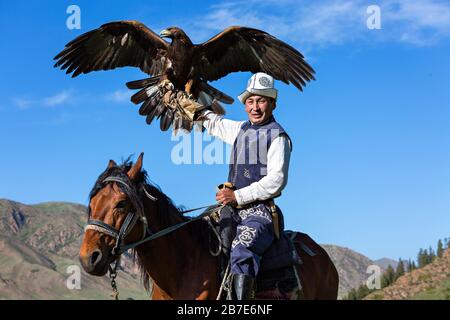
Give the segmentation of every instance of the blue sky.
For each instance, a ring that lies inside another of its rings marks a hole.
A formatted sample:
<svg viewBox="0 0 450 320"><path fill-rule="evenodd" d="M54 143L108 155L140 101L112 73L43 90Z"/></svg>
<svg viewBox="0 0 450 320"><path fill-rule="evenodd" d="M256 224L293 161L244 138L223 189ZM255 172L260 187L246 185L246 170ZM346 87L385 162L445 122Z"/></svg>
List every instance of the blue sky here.
<svg viewBox="0 0 450 320"><path fill-rule="evenodd" d="M147 1L108 2L104 1L49 1L1 2L0 7L0 27L3 31L0 55L0 178L0 197L30 204L48 201L67 201L85 204L92 184L110 159L120 160L131 154L145 153L144 166L152 180L179 205L194 207L214 202L215 186L227 178L227 165L175 165L171 159L171 151L178 141L172 141L170 132L161 132L158 125L147 126L129 99L132 92L126 89L125 82L145 77L139 70L130 68L88 74L72 79L53 67L52 58L73 38L111 20L138 19L155 31L174 25L182 26L195 43L203 42L230 25L247 25L265 30L301 50L317 73L317 81L308 85L303 93L290 86L278 82L279 98L276 117L290 135L294 144L288 185L278 201L284 212L287 228L309 233L317 242L346 246L375 259L387 256L393 258L414 258L420 247L435 246L438 239L450 236L450 13L450 2L437 0L423 1L388 0L378 1L239 1L223 2ZM212 84L234 97L243 90L250 73L234 73ZM70 30L66 28L67 6L77 4L81 10L81 30ZM381 30L368 30L366 8L373 3L381 8ZM246 120L243 107L237 102L226 107L228 119Z"/></svg>

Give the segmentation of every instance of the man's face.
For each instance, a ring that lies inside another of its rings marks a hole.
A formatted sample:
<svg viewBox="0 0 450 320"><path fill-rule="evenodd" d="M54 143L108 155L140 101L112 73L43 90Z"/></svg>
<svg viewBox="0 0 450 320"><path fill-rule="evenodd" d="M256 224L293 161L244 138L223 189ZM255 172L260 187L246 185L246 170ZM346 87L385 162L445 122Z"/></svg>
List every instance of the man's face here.
<svg viewBox="0 0 450 320"><path fill-rule="evenodd" d="M245 110L247 113L250 121L254 124L258 124L262 123L272 116L272 113L275 108L275 104L272 98L262 96L255 95L248 97L245 101Z"/></svg>

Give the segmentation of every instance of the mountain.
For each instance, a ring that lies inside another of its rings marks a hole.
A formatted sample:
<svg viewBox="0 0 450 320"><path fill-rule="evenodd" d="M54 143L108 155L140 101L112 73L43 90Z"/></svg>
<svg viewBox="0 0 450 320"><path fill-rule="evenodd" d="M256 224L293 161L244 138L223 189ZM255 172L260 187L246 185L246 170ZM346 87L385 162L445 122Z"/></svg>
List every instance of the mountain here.
<svg viewBox="0 0 450 320"><path fill-rule="evenodd" d="M30 206L7 200L0 200L0 299L110 299L111 288L108 277L93 277L84 272L78 261L78 251L81 244L81 237L86 219L86 207L80 205L67 203L47 203ZM125 257L123 265L124 271L118 273L117 283L119 290L120 298L149 299L140 282L140 277L129 256ZM73 269L81 271L80 278L81 289L70 290L66 284L73 274Z"/></svg>
<svg viewBox="0 0 450 320"><path fill-rule="evenodd" d="M387 269L390 264L394 269L394 271L397 267L398 263L398 261L388 258L381 258L383 259L374 260L374 264L378 265L379 266L383 269L383 271Z"/></svg>
<svg viewBox="0 0 450 320"><path fill-rule="evenodd" d="M109 299L111 289L108 277L96 277L86 274L79 264L78 257L78 252L86 219L86 207L78 204L55 202L51 202L34 205L26 205L8 200L0 200L0 299ZM356 287L365 282L369 274L366 273L367 267L376 263L364 256L350 249L333 245L323 245L336 266L340 277L339 297L343 296L351 289ZM125 270L120 272L117 281L121 298L148 299L148 295L143 288L137 268L130 257L124 257L121 266ZM68 290L66 282L70 275L67 270L68 266L77 266L81 271L81 290Z"/></svg>
<svg viewBox="0 0 450 320"><path fill-rule="evenodd" d="M395 300L406 299L410 300L423 299L429 299L450 300L450 249L448 249L443 253L442 257L437 257L429 264L419 269L414 270L398 278L394 284L372 293L365 297L366 300Z"/></svg>
<svg viewBox="0 0 450 320"><path fill-rule="evenodd" d="M365 283L368 278L371 274L367 272L369 266L378 265L380 268L382 274L385 270L384 265L371 260L367 257L348 248L334 245L324 244L323 246L335 265L339 275L339 288L338 297L341 298L345 296L351 289L359 287L361 284Z"/></svg>

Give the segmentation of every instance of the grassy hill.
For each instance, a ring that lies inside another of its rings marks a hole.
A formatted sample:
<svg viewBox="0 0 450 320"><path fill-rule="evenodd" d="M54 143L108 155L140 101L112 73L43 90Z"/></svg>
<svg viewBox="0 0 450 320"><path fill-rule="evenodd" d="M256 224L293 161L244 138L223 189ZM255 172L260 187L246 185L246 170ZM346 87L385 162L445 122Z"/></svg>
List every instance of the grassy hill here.
<svg viewBox="0 0 450 320"><path fill-rule="evenodd" d="M450 277L447 277L447 279L443 281L440 285L438 285L434 288L429 288L422 292L418 293L414 295L409 298L411 300L450 300Z"/></svg>

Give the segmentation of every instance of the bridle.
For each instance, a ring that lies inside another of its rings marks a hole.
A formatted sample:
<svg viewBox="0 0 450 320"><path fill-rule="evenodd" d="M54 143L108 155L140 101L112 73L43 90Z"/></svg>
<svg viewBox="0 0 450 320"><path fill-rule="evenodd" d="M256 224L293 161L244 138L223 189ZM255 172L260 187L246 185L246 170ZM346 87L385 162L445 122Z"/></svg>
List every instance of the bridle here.
<svg viewBox="0 0 450 320"><path fill-rule="evenodd" d="M120 259L123 252L140 244L137 242L126 247L124 245L124 240L133 228L138 220L142 221L143 229L141 241L143 241L148 234L152 235L153 233L149 228L147 219L144 212L142 204L139 199L139 203L134 203L133 208L127 215L119 230L108 224L100 220L88 218L84 231L88 230L92 230L109 235L115 239L115 245L111 252L116 259L114 267L109 266L109 276L111 280L112 293L111 296L117 300L119 295L115 279L117 276L117 268L120 263ZM132 186L124 178L117 176L111 176L104 179L101 183L115 182L122 185L128 190L132 190ZM150 194L145 188L143 184L143 190L145 195L154 202L158 202L158 199Z"/></svg>
<svg viewBox="0 0 450 320"><path fill-rule="evenodd" d="M116 239L115 246L112 250L112 255L119 256L124 252L124 240L136 224L139 219L142 223L143 229L141 241L149 234L154 234L148 227L148 221L143 211L142 204L137 208L133 208L127 215L119 230L108 224L100 220L92 219L89 218L84 230L94 230L108 235ZM127 189L132 189L129 183L122 178L117 176L111 176L104 179L102 183L115 182L124 185ZM148 193L143 185L145 195L155 202L159 200Z"/></svg>

